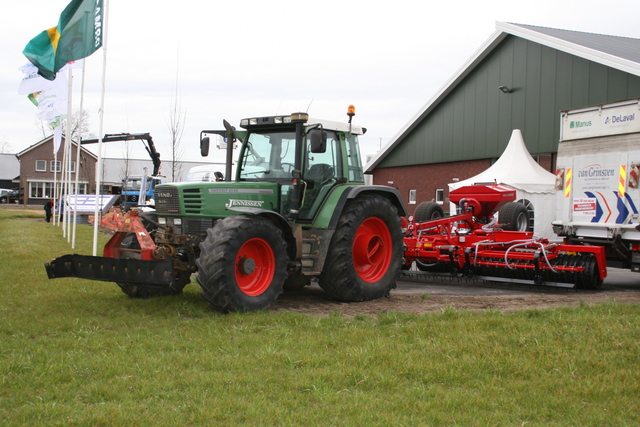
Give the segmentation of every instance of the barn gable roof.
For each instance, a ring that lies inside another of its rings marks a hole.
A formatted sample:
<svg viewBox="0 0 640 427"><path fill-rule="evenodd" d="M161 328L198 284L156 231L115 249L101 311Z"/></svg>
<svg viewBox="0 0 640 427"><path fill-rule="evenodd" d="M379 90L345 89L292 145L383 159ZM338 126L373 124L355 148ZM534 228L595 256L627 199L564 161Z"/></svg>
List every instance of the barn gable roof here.
<svg viewBox="0 0 640 427"><path fill-rule="evenodd" d="M524 39L598 63L635 75L640 77L640 39L597 34L511 23L497 22L495 31L491 36L418 112L400 130L365 166L365 173L371 173L381 161L441 103L504 39L510 35Z"/></svg>

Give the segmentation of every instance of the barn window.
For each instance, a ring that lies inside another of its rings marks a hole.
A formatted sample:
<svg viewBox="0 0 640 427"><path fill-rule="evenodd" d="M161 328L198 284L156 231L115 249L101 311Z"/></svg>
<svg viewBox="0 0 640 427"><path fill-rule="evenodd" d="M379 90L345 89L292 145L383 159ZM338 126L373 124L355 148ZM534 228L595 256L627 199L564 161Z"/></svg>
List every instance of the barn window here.
<svg viewBox="0 0 640 427"><path fill-rule="evenodd" d="M409 204L416 204L417 196L417 190L413 189L411 190L409 190Z"/></svg>

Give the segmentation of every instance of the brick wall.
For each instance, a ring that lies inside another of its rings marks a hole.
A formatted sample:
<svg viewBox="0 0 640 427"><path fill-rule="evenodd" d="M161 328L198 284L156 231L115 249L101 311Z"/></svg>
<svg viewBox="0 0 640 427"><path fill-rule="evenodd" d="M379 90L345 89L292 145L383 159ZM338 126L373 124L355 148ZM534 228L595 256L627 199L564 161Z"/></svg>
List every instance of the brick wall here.
<svg viewBox="0 0 640 427"><path fill-rule="evenodd" d="M413 214L418 204L427 201L435 200L437 189L444 189L444 200L443 209L446 213L449 209L448 185L455 177L461 181L476 175L490 167L490 159L469 161L399 167L389 168L376 168L373 173L373 185L388 185L398 189L409 214ZM417 190L416 204L409 204L409 190Z"/></svg>

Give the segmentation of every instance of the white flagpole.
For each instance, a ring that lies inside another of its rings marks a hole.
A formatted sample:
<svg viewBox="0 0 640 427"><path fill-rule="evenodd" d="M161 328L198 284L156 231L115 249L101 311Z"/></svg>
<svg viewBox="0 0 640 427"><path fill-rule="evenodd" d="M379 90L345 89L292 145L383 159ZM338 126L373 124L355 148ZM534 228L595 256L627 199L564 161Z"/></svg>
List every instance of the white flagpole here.
<svg viewBox="0 0 640 427"><path fill-rule="evenodd" d="M81 89L80 108L79 122L78 126L79 130L79 135L76 150L77 150L75 170L75 195L73 213L73 221L72 226L73 230L72 235L72 248L75 249L75 244L77 224L77 206L79 190L79 181L80 169L82 132L83 110L84 91L85 79L86 59L83 60Z"/></svg>
<svg viewBox="0 0 640 427"><path fill-rule="evenodd" d="M100 121L99 129L98 152L98 163L96 169L96 200L94 210L94 224L93 247L93 256L97 256L97 251L99 224L100 220L99 214L100 200L100 189L102 182L102 174L103 164L102 153L104 114L104 109L106 86L107 43L108 10L109 12L108 4L109 0L104 0L103 27L103 38L102 42L103 54L102 92L101 95L101 105L99 113Z"/></svg>
<svg viewBox="0 0 640 427"><path fill-rule="evenodd" d="M56 201L59 211L59 215L64 215L62 223L63 237L67 237L69 242L70 240L67 231L68 218L64 211L64 198L69 192L69 173L68 169L69 159L71 155L70 149L71 145L72 121L72 70L68 68L68 91L67 114L64 150L63 161L61 165L62 173L63 191L59 201Z"/></svg>
<svg viewBox="0 0 640 427"><path fill-rule="evenodd" d="M57 173L57 151L54 154L54 177L53 194L49 195L45 194L45 196L51 197L49 198L53 200L53 206L51 206L52 212L52 217L51 221L52 225L56 225L55 204L58 196ZM53 135L52 141L55 148L55 135Z"/></svg>

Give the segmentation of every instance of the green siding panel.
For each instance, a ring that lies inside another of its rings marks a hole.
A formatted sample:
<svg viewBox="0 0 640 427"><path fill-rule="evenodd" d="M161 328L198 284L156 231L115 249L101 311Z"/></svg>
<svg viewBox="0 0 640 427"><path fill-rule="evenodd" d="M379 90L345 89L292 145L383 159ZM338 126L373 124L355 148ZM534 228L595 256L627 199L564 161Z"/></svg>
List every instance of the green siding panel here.
<svg viewBox="0 0 640 427"><path fill-rule="evenodd" d="M568 109L640 97L640 77L636 76L513 36L508 36L425 118L381 161L379 167L387 167L494 158L501 155L508 142L513 129L521 129L529 152L537 154L557 151L560 124L559 111ZM506 95L497 89L502 85L510 87L513 91Z"/></svg>

